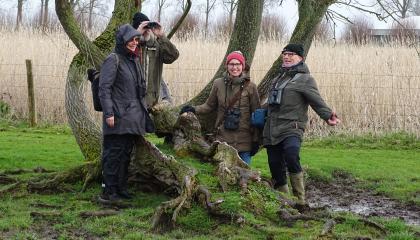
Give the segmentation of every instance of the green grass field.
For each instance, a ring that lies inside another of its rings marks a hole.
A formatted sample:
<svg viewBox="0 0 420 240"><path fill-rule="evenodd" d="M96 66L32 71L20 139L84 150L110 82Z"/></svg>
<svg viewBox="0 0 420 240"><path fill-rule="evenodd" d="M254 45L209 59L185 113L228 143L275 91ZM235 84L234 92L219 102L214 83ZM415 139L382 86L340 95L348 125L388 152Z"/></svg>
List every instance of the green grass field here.
<svg viewBox="0 0 420 240"><path fill-rule="evenodd" d="M136 192L132 203L134 207L124 210L118 215L100 218L80 218L79 212L102 208L92 201L100 191L99 183L91 187L86 192L80 193L80 184L72 187L74 191L48 195L30 194L23 190L10 194L0 195L0 239L131 239L314 239L322 228L322 223L315 221L298 221L292 228L273 223L277 206L269 206L264 210L268 213L262 217L246 215L250 224L240 226L234 222L221 224L216 219L209 217L205 209L193 205L190 210L179 217L177 227L171 231L160 234L153 233L150 228L150 220L156 207L169 198L165 195ZM379 138L368 136L358 138L342 136L312 140L304 143L302 150L302 163L308 171L311 178L320 178L327 181L332 180L332 172L338 170L348 172L362 183L359 187L368 188L405 202L413 202L420 205L420 143L415 137L402 134L394 134ZM67 127L43 127L32 129L2 121L0 125L0 170L31 169L38 167L57 171L67 169L84 161L73 136ZM345 216L346 221L336 226L334 231L335 235L319 239L353 239L357 236L365 236L374 239L383 238L375 229L361 225L356 216L348 213L339 213ZM419 228L407 226L399 219L389 220L375 218L376 221L384 225L389 233L385 239L417 239ZM200 170L199 180L205 183L211 188L217 188L216 180L209 175L212 171L212 166L200 163L193 158L184 158L184 162ZM252 167L261 171L264 176L270 177L264 149L253 159ZM38 218L29 214L34 211L58 213L58 215L48 219ZM162 144L160 139L151 136L150 139L157 144L165 153L173 153L170 148ZM257 201L260 194L267 194L250 185L252 197ZM223 196L247 204L246 199L242 199L237 193ZM26 179L37 175L35 172L15 176L20 179Z"/></svg>

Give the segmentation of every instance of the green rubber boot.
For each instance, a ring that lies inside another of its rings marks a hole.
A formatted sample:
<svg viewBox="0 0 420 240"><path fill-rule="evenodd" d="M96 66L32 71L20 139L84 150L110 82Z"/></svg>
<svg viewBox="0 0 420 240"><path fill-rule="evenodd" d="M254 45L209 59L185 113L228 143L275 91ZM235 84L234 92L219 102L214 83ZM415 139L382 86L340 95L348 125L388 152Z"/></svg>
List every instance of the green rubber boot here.
<svg viewBox="0 0 420 240"><path fill-rule="evenodd" d="M305 195L304 181L304 177L303 172L299 172L301 173L293 174L289 174L290 179L292 188L293 194L297 199L297 200L295 208L300 212L304 212L308 210L309 210L309 206L306 202Z"/></svg>
<svg viewBox="0 0 420 240"><path fill-rule="evenodd" d="M287 184L281 186L279 186L275 188L276 190L285 194L289 194L289 188Z"/></svg>

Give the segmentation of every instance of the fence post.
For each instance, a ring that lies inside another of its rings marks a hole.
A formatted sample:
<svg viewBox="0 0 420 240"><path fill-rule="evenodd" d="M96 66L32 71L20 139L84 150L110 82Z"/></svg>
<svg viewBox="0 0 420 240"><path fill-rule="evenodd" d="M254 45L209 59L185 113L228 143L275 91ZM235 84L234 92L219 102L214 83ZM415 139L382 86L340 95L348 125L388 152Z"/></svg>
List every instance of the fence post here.
<svg viewBox="0 0 420 240"><path fill-rule="evenodd" d="M36 124L36 116L35 103L34 88L33 77L32 68L32 64L31 60L27 59L25 60L26 64L27 76L28 96L28 111L29 123L31 127L34 127Z"/></svg>

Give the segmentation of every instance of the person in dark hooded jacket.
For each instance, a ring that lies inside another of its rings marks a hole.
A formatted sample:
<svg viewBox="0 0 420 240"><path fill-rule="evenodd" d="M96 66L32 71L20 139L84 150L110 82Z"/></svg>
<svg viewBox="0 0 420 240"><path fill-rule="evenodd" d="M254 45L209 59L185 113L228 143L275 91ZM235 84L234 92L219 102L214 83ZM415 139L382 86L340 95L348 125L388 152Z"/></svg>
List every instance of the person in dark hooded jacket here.
<svg viewBox="0 0 420 240"><path fill-rule="evenodd" d="M310 75L308 67L304 62L304 49L302 44L292 44L287 45L282 52L283 57L282 74L273 79L273 85L268 97L268 108L265 126L263 132L263 145L267 148L268 161L275 188L281 192L288 193L287 176L286 174L288 170L293 193L298 198L296 208L302 211L307 208L307 204L305 200L304 181L299 154L302 138L308 119L308 109L309 105L329 126L334 126L340 122L335 113L326 104L320 95L314 78Z"/></svg>
<svg viewBox="0 0 420 240"><path fill-rule="evenodd" d="M145 101L146 87L146 83L142 73L142 69L140 65L137 48L139 40L140 33L129 24L126 24L119 27L116 33L116 46L114 52L107 57L101 67L99 83L99 95L103 111L103 140L102 167L104 188L100 198L105 201L113 201L131 198L127 191L127 176L130 157L136 138L146 132L146 117L147 113Z"/></svg>

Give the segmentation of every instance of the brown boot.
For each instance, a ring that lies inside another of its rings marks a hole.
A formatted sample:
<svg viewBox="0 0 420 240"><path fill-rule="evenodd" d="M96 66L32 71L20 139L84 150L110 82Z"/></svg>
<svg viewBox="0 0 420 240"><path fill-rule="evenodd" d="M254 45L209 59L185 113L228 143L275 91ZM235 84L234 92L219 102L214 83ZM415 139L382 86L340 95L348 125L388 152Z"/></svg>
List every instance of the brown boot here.
<svg viewBox="0 0 420 240"><path fill-rule="evenodd" d="M295 207L301 213L309 210L309 206L306 202L305 196L304 179L303 172L302 172L295 174L290 173L292 174L289 175L293 192L293 194L297 199L297 201Z"/></svg>

